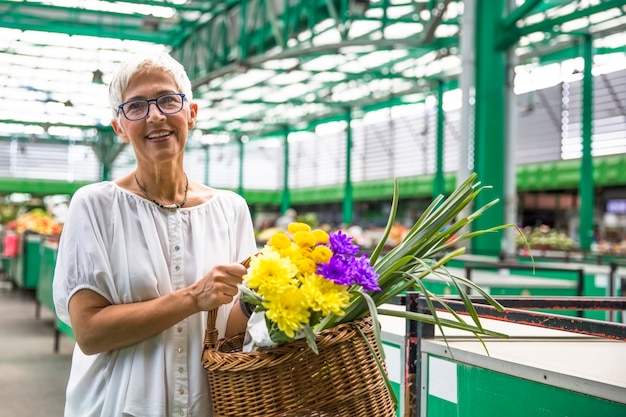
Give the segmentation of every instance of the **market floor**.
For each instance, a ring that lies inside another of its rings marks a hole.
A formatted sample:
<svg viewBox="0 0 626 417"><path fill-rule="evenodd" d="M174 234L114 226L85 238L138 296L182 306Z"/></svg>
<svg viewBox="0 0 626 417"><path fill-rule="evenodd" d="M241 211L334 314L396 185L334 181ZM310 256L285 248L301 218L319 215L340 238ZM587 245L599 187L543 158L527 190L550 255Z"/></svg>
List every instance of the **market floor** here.
<svg viewBox="0 0 626 417"><path fill-rule="evenodd" d="M74 341L66 336L61 336L58 354L54 352L54 314L43 306L41 310L40 317L36 319L36 304L33 294L2 287L0 291L0 417L62 417L65 397L65 389L69 373L71 357Z"/></svg>

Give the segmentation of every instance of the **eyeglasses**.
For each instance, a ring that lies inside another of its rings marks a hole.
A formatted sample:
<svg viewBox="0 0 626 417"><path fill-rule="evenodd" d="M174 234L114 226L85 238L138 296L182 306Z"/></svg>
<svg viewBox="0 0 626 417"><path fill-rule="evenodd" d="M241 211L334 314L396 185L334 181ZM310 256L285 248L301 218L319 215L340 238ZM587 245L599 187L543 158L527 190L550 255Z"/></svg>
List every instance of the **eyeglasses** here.
<svg viewBox="0 0 626 417"><path fill-rule="evenodd" d="M137 99L128 101L118 106L121 111L128 120L133 121L140 120L148 116L151 102L154 102L161 113L166 114L175 114L182 110L184 103L185 94L165 94L153 99L146 100L144 99Z"/></svg>

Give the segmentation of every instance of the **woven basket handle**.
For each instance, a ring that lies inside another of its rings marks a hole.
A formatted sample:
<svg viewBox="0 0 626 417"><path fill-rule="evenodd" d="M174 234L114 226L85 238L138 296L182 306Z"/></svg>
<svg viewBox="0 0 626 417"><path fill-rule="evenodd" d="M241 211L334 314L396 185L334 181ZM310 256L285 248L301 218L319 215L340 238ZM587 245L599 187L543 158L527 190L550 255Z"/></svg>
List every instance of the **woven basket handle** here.
<svg viewBox="0 0 626 417"><path fill-rule="evenodd" d="M218 333L216 327L216 322L218 309L216 308L209 311L207 317L207 325L205 333L204 343L205 347L212 350L216 348L218 337ZM251 257L249 257L244 260L240 264L249 269Z"/></svg>

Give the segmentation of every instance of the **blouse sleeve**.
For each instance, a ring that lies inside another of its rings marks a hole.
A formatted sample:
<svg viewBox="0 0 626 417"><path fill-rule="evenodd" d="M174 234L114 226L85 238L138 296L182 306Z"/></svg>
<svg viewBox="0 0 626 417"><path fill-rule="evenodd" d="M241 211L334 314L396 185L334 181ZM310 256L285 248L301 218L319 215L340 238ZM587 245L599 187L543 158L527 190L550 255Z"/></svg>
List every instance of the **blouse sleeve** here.
<svg viewBox="0 0 626 417"><path fill-rule="evenodd" d="M56 313L60 320L71 326L68 310L69 298L80 289L90 289L101 295L111 303L115 303L112 276L104 243L102 223L107 217L105 204L92 204L89 195L94 186L87 186L77 191L71 199L67 219L60 238L53 281L53 295Z"/></svg>

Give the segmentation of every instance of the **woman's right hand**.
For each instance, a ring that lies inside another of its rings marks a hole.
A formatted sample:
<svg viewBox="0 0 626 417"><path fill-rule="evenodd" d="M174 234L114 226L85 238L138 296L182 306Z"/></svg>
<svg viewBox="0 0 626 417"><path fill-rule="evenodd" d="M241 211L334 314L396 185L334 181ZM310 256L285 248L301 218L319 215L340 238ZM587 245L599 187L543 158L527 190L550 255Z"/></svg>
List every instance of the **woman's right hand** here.
<svg viewBox="0 0 626 417"><path fill-rule="evenodd" d="M222 264L216 266L200 280L193 285L191 289L196 300L197 306L200 311L208 311L216 308L222 305L232 302L238 293L238 284L242 284L242 277L246 274L247 270L242 264Z"/></svg>

